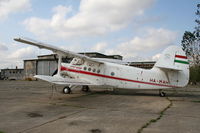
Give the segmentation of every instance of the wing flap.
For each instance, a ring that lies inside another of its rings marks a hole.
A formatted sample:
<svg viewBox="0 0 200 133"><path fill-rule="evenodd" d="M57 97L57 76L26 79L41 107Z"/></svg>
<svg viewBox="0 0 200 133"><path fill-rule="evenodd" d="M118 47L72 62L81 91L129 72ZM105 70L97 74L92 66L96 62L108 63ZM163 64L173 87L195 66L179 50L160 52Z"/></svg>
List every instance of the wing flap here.
<svg viewBox="0 0 200 133"><path fill-rule="evenodd" d="M95 85L88 82L78 79L64 78L58 75L51 76L41 75L35 75L34 77L38 79L40 79L54 84L67 85Z"/></svg>

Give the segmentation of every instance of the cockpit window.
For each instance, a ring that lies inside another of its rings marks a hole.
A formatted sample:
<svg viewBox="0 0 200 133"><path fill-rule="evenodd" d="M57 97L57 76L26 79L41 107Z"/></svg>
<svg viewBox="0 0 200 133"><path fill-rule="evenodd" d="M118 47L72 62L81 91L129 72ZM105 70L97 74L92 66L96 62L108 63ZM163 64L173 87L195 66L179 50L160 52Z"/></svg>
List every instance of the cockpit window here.
<svg viewBox="0 0 200 133"><path fill-rule="evenodd" d="M76 65L80 65L84 64L84 61L81 59L77 58L73 58L73 61L72 59L71 64Z"/></svg>

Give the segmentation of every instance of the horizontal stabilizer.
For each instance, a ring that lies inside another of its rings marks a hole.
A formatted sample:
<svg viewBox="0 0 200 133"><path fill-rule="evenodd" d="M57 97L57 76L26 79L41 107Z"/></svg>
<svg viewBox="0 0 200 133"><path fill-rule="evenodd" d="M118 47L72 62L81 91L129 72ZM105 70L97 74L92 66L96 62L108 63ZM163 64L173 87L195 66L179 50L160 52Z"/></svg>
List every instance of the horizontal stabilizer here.
<svg viewBox="0 0 200 133"><path fill-rule="evenodd" d="M157 66L158 68L163 69L167 69L177 71L182 71L182 69L168 66Z"/></svg>

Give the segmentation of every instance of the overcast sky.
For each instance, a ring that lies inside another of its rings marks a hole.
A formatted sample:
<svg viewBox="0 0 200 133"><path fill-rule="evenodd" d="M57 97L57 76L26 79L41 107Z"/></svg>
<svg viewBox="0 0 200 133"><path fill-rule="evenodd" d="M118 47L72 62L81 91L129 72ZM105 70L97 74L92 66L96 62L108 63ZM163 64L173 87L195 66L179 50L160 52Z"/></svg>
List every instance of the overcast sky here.
<svg viewBox="0 0 200 133"><path fill-rule="evenodd" d="M101 52L105 54L120 54L127 60L137 61L140 60L156 60L161 52L169 45L181 45L182 36L185 30L194 31L195 22L194 24L196 7L198 0L0 0L0 69L7 68L23 67L23 60L35 58L39 55L52 53L51 52L13 41L13 37L26 37L54 45L69 50L76 52Z"/></svg>

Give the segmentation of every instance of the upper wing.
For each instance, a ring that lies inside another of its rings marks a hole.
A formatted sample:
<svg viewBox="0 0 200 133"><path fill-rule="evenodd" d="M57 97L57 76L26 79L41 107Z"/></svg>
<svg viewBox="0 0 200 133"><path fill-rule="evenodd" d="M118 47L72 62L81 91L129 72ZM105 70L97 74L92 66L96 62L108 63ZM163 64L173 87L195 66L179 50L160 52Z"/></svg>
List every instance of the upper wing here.
<svg viewBox="0 0 200 133"><path fill-rule="evenodd" d="M14 40L20 42L35 46L36 46L42 49L42 48L50 50L57 54L59 54L65 56L72 57L76 57L81 58L81 59L90 61L98 63L104 63L101 61L96 60L84 55L79 54L66 50L62 49L52 45L42 43L31 39L25 38L14 38Z"/></svg>
<svg viewBox="0 0 200 133"><path fill-rule="evenodd" d="M92 84L86 81L79 79L64 78L60 76L57 75L53 76L39 75L35 75L34 77L38 79L40 79L54 84L67 85L95 85L97 84Z"/></svg>

